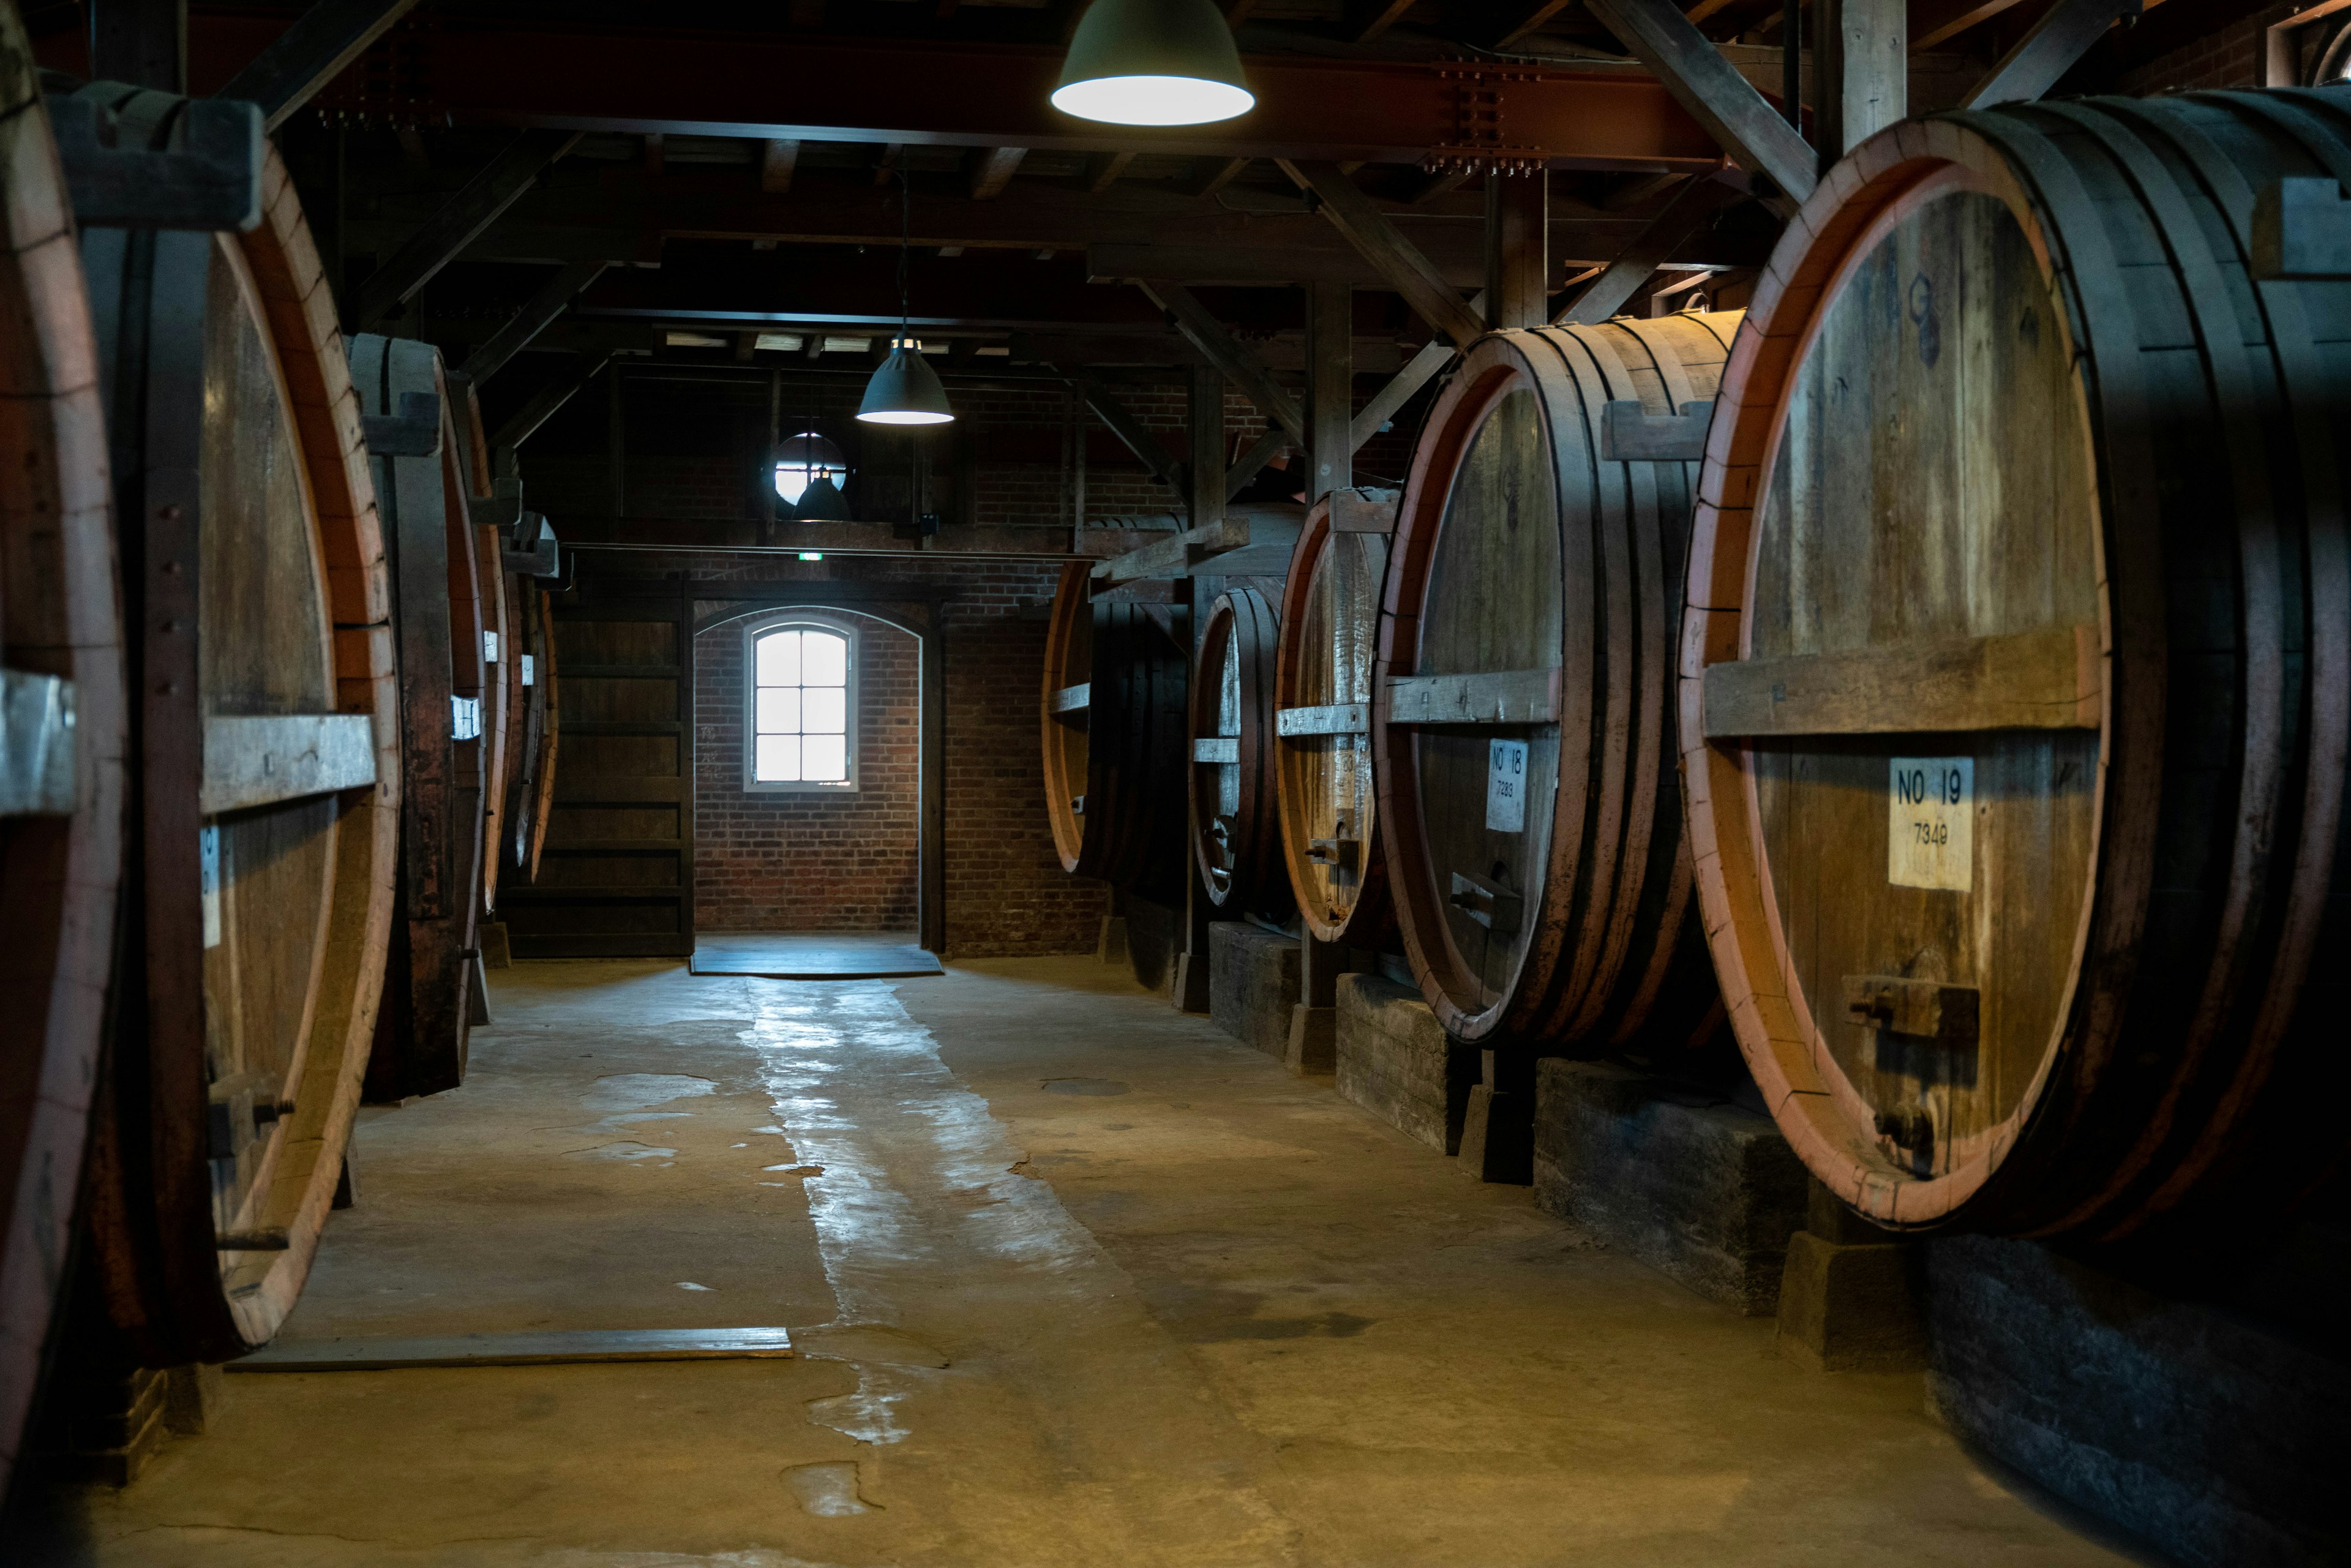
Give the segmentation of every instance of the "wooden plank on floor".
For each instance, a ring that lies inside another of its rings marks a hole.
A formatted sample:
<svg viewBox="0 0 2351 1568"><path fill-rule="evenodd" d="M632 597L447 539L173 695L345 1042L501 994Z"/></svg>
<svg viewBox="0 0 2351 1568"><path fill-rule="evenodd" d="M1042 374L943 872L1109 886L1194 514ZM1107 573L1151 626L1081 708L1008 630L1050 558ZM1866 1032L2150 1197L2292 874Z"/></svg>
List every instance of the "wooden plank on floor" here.
<svg viewBox="0 0 2351 1568"><path fill-rule="evenodd" d="M247 1357L227 1364L227 1370L239 1373L286 1373L786 1357L794 1355L788 1331L780 1326L719 1329L550 1331L375 1339L288 1340L276 1343Z"/></svg>

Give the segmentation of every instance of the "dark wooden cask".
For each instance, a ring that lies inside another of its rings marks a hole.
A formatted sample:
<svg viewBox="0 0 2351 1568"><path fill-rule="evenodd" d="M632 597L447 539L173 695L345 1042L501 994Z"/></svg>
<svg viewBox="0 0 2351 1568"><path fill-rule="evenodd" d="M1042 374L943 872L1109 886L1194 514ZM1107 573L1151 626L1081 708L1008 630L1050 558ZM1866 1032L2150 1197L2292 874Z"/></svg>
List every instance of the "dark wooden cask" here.
<svg viewBox="0 0 2351 1568"><path fill-rule="evenodd" d="M1672 1055L1714 1033L1718 1002L1697 917L1677 781L1673 677L1694 461L1642 458L1654 420L1682 430L1713 392L1737 315L1688 315L1492 334L1474 344L1428 418L1401 503L1386 574L1373 731L1381 826L1402 940L1430 1007L1458 1039L1573 1054Z"/></svg>
<svg viewBox="0 0 2351 1568"><path fill-rule="evenodd" d="M13 7L0 6L0 986L9 1014L0 1036L0 1490L5 1492L66 1272L74 1201L99 1059L121 864L125 696L97 349L69 206L29 49Z"/></svg>
<svg viewBox="0 0 2351 1568"><path fill-rule="evenodd" d="M110 1073L95 1115L85 1201L87 1254L113 1322L149 1365L229 1360L268 1341L296 1302L334 1194L373 1036L392 920L399 822L400 720L389 587L360 414L327 282L283 163L266 148L261 224L241 236L92 229L81 238L110 401L108 416L136 722L129 815L141 878L117 969ZM81 89L120 114L124 146L167 144L181 99L107 84Z"/></svg>
<svg viewBox="0 0 2351 1568"><path fill-rule="evenodd" d="M1284 864L1301 920L1322 940L1386 951L1395 939L1380 830L1369 726L1380 602L1395 514L1393 491L1373 499L1353 490L1319 502L1307 514L1284 585L1276 675L1276 766ZM1334 526L1333 504L1355 528Z"/></svg>
<svg viewBox="0 0 2351 1568"><path fill-rule="evenodd" d="M366 334L350 340L350 371L363 414L387 423L370 454L392 586L401 695L402 773L398 922L392 933L385 995L368 1075L368 1098L386 1102L455 1088L465 1074L487 819L491 693L485 632L495 628L498 573L482 576L479 543L469 509L470 476L462 436L464 410L454 400L436 349L420 342ZM431 399L440 413L430 441L406 423L411 399Z"/></svg>
<svg viewBox="0 0 2351 1568"><path fill-rule="evenodd" d="M1825 181L1781 244L1726 371L1696 520L1681 675L1685 773L1706 921L1740 1046L1794 1148L1829 1188L1883 1226L1960 1226L2096 1240L2153 1236L2213 1205L2233 1230L2279 1212L2345 1149L2342 1025L2312 965L2347 948L2342 780L2351 704L2351 577L2346 576L2344 462L2351 429L2351 257L2317 236L2343 231L2339 183L2351 177L2351 89L2023 105L1901 124L1863 143Z"/></svg>
<svg viewBox="0 0 2351 1568"><path fill-rule="evenodd" d="M1186 697L1191 613L1186 606L1137 597L1092 598L1086 564L1066 567L1050 614L1040 705L1048 813L1064 869L1163 902L1180 901L1192 858L1185 843L1188 755Z"/></svg>
<svg viewBox="0 0 2351 1568"><path fill-rule="evenodd" d="M1249 913L1285 919L1294 906L1282 858L1273 751L1274 678L1280 632L1274 605L1256 589L1235 587L1216 599L1207 617L1190 685L1191 834L1197 872L1211 904L1231 919Z"/></svg>

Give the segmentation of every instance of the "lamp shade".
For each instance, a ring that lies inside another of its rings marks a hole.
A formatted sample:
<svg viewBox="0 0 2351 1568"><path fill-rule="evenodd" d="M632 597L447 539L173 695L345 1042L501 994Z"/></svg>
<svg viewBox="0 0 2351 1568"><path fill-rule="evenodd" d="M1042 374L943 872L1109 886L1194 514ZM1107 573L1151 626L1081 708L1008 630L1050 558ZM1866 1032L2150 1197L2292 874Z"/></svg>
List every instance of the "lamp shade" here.
<svg viewBox="0 0 2351 1568"><path fill-rule="evenodd" d="M940 379L914 347L895 347L871 378L856 417L862 423L916 426L951 422L955 417Z"/></svg>
<svg viewBox="0 0 2351 1568"><path fill-rule="evenodd" d="M1229 24L1212 0L1094 0L1071 37L1059 87L1050 96L1053 106L1073 116L1102 122L1136 125L1201 124L1234 118L1254 107Z"/></svg>
<svg viewBox="0 0 2351 1568"><path fill-rule="evenodd" d="M844 495L829 475L820 473L803 491L794 509L799 521L851 521L851 513Z"/></svg>

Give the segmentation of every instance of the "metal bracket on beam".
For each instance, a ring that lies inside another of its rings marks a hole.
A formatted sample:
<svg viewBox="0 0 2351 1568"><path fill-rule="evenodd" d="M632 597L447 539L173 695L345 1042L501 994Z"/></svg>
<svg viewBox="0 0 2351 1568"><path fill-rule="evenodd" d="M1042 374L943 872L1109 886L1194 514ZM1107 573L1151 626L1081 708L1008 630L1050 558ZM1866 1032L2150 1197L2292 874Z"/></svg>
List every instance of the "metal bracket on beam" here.
<svg viewBox="0 0 2351 1568"><path fill-rule="evenodd" d="M439 393L424 392L402 392L398 414L361 414L362 432L371 455L380 457L399 456L434 456L441 452L442 410Z"/></svg>
<svg viewBox="0 0 2351 1568"><path fill-rule="evenodd" d="M48 99L47 105L77 221L82 226L248 232L260 222L263 118L258 106L228 99L187 99L173 133L174 148L161 151L117 146L119 122L113 111L84 91Z"/></svg>
<svg viewBox="0 0 2351 1568"><path fill-rule="evenodd" d="M1604 461L1702 462L1713 405L1712 399L1684 403L1678 415L1649 415L1639 400L1614 400L1604 404L1599 456Z"/></svg>

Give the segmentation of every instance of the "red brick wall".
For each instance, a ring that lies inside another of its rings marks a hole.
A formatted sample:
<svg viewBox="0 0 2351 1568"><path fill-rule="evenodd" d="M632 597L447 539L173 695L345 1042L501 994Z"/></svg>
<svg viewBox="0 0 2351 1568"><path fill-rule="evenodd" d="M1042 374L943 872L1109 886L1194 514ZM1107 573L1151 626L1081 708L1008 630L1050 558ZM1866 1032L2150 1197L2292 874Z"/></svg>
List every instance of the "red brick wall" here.
<svg viewBox="0 0 2351 1568"><path fill-rule="evenodd" d="M2217 30L2122 74L2114 90L2134 95L2190 90L2252 89L2259 86L2268 27L2291 17L2304 7L2297 3L2277 5Z"/></svg>
<svg viewBox="0 0 2351 1568"><path fill-rule="evenodd" d="M917 921L919 642L913 635L871 617L826 612L857 631L858 712L855 729L858 791L836 794L750 790L744 786L746 622L721 623L697 636L695 649L695 923L701 930L914 931Z"/></svg>

